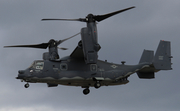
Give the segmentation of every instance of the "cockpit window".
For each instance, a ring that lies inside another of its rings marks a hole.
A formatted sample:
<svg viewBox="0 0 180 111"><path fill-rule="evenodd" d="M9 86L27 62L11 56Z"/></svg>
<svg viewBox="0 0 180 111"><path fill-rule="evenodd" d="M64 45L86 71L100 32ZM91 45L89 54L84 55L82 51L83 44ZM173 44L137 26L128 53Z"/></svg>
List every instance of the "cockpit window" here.
<svg viewBox="0 0 180 111"><path fill-rule="evenodd" d="M33 68L37 70L43 70L44 64L44 62L42 61L35 61L35 63L34 61L30 67L31 68Z"/></svg>
<svg viewBox="0 0 180 111"><path fill-rule="evenodd" d="M36 62L35 67L35 69L43 70L44 62Z"/></svg>
<svg viewBox="0 0 180 111"><path fill-rule="evenodd" d="M34 64L36 63L34 61L29 67L29 68L33 68Z"/></svg>

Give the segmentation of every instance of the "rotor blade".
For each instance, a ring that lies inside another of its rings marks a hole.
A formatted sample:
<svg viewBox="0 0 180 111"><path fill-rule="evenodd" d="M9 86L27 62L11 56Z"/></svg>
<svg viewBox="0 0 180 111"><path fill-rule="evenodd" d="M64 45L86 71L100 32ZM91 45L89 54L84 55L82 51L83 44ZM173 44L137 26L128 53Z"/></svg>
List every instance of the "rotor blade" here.
<svg viewBox="0 0 180 111"><path fill-rule="evenodd" d="M133 7L135 6L131 7L121 10L110 13L107 14L94 16L94 19L99 22L112 16L125 11L129 10L136 7Z"/></svg>
<svg viewBox="0 0 180 111"><path fill-rule="evenodd" d="M67 21L78 21L85 22L86 20L82 18L76 19L53 19L50 18L46 19L42 19L41 21L56 20L60 20Z"/></svg>
<svg viewBox="0 0 180 111"><path fill-rule="evenodd" d="M80 32L72 36L62 40L59 40L57 43L58 45L65 41L74 37L80 34Z"/></svg>
<svg viewBox="0 0 180 111"><path fill-rule="evenodd" d="M8 46L4 46L4 48L13 47L22 47L31 48L35 48L46 49L49 45L49 43L43 43L41 44L28 45L20 45Z"/></svg>
<svg viewBox="0 0 180 111"><path fill-rule="evenodd" d="M68 48L58 47L58 49L65 50L69 49Z"/></svg>
<svg viewBox="0 0 180 111"><path fill-rule="evenodd" d="M30 45L18 45L8 46L4 46L4 48L13 47L22 47L31 48L35 48L46 49L48 46L49 48L52 42L53 42L54 45L54 42L56 42L57 45L56 46L67 40L76 36L79 34L80 34L80 32L68 38L61 40L57 41L54 41L54 39L51 40L47 43L36 44ZM67 50L67 48L60 48L63 50Z"/></svg>

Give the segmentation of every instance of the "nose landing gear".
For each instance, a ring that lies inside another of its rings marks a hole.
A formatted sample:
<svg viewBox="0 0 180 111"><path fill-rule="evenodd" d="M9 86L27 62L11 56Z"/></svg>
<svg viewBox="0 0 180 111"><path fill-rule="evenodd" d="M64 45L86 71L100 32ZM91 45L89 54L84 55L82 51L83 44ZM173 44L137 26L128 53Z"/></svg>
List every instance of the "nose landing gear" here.
<svg viewBox="0 0 180 111"><path fill-rule="evenodd" d="M28 88L30 86L27 82L24 86L26 88Z"/></svg>
<svg viewBox="0 0 180 111"><path fill-rule="evenodd" d="M90 93L90 92L89 88L87 88L83 90L83 94L86 95Z"/></svg>

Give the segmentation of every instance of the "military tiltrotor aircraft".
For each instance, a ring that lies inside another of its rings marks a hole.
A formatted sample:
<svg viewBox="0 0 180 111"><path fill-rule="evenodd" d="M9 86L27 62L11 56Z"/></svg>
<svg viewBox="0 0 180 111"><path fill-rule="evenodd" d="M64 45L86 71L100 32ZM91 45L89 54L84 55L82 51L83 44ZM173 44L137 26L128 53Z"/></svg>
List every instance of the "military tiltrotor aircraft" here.
<svg viewBox="0 0 180 111"><path fill-rule="evenodd" d="M157 50L154 56L154 51L148 50L144 50L138 65L125 65L125 61L122 61L122 64L118 64L110 63L106 61L98 60L98 52L101 48L97 40L97 36L96 21L100 22L105 19L114 15L133 8L135 7L131 7L125 9L103 15L97 15L89 14L86 18L74 19L41 19L44 20L59 20L76 21L87 22L87 27L81 29L81 39L74 51L68 56L60 58L58 52L58 45L74 36L68 38L63 40L56 41L52 39L47 43L44 43L32 45L24 45L4 46L7 47L22 47L39 48L44 49L48 48L50 52L45 52L43 55L43 60L35 60L30 67L24 70L19 70L16 79L20 79L21 81L28 82L25 84L25 88L29 88L29 83L47 83L48 87L54 87L58 86L58 84L62 85L73 86L80 86L84 88L83 92L86 96L90 92L89 87L99 88L102 86L107 86L127 84L129 82L128 79L129 76L134 73L137 73L138 77L144 79L150 79L155 78L155 72L162 70L172 70L171 65L171 60L172 56L171 55L170 42L161 40L157 49Z"/></svg>

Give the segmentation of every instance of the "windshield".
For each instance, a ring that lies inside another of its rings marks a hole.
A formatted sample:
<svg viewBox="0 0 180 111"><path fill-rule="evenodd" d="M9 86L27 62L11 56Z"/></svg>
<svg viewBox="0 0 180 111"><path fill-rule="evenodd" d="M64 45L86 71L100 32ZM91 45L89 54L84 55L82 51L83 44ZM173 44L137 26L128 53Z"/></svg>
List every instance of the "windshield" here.
<svg viewBox="0 0 180 111"><path fill-rule="evenodd" d="M34 62L33 62L29 68L33 68L39 70L43 70L44 64L44 62L42 61L36 61Z"/></svg>
<svg viewBox="0 0 180 111"><path fill-rule="evenodd" d="M33 68L34 64L36 63L34 61L29 67L29 68Z"/></svg>

